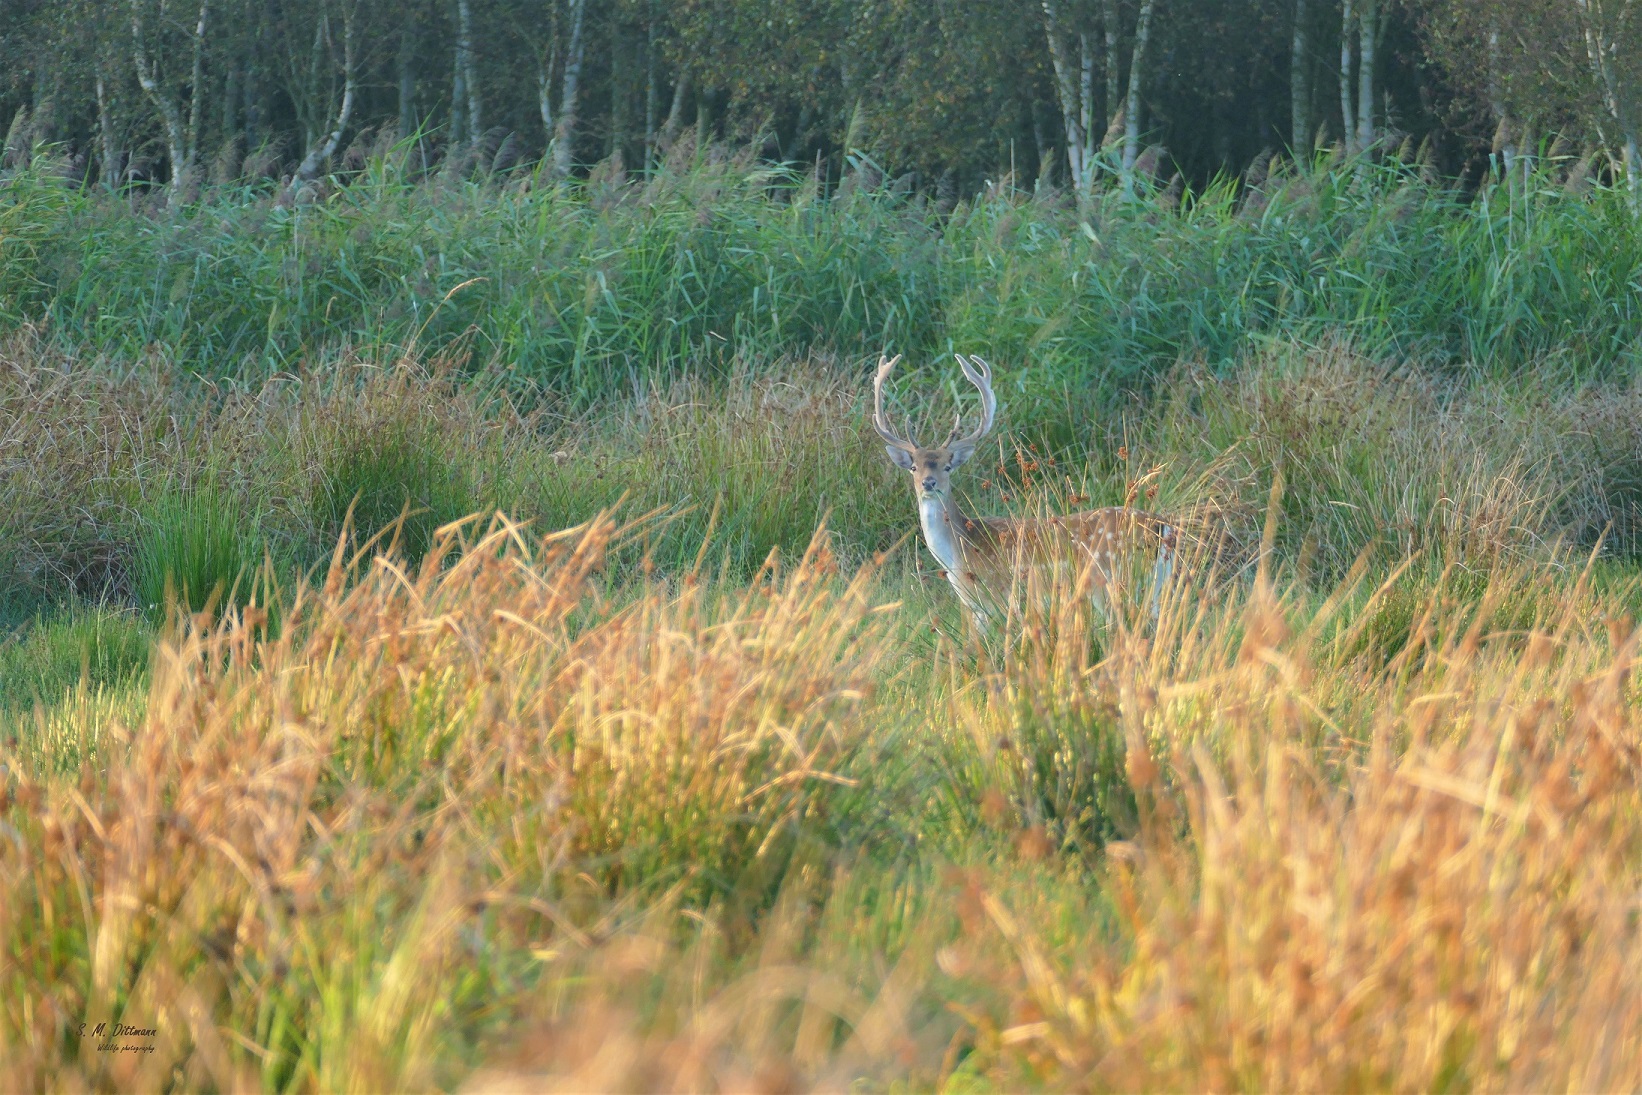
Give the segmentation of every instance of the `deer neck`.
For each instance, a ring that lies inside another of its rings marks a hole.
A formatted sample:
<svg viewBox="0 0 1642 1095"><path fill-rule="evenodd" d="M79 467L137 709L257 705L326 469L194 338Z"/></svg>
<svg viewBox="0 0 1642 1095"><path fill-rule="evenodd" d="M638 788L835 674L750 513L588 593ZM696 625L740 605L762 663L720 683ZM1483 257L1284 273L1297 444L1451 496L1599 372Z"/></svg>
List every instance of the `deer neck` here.
<svg viewBox="0 0 1642 1095"><path fill-rule="evenodd" d="M953 498L925 497L919 499L920 522L926 546L939 565L951 575L959 573L969 539L964 531L969 524Z"/></svg>

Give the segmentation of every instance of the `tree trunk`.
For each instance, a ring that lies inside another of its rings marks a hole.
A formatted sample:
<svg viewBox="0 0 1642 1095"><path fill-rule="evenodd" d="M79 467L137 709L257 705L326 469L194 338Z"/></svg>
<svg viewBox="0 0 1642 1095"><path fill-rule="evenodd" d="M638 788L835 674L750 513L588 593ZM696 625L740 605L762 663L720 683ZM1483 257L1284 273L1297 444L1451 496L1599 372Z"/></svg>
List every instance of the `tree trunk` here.
<svg viewBox="0 0 1642 1095"><path fill-rule="evenodd" d="M1639 171L1642 171L1642 150L1639 150L1639 139L1636 130L1627 127L1625 131L1625 143L1623 149L1623 161L1626 177L1627 188L1633 211L1637 211L1639 200L1642 200L1642 180L1639 180Z"/></svg>
<svg viewBox="0 0 1642 1095"><path fill-rule="evenodd" d="M397 60L398 106L398 138L402 141L408 140L419 128L415 105L416 85L416 24L413 16L407 15L402 26Z"/></svg>
<svg viewBox="0 0 1642 1095"><path fill-rule="evenodd" d="M1126 193L1133 193L1133 170L1138 153L1140 127L1141 95L1145 53L1156 0L1142 0L1137 25L1131 61L1125 113L1125 130L1122 166L1123 187Z"/></svg>
<svg viewBox="0 0 1642 1095"><path fill-rule="evenodd" d="M334 127L325 137L310 148L293 176L292 189L316 177L321 166L333 155L348 124L355 101L356 81L355 11L351 3L343 6L344 20L344 91Z"/></svg>
<svg viewBox="0 0 1642 1095"><path fill-rule="evenodd" d="M676 140L682 129L684 107L689 98L691 82L690 72L686 70L678 74L674 88L668 116L662 127L662 140L669 145Z"/></svg>
<svg viewBox="0 0 1642 1095"><path fill-rule="evenodd" d="M168 205L175 206L180 198L188 169L185 128L180 107L160 85L157 70L146 52L141 14L140 0L132 0L133 58L140 86L160 114L165 130L171 175L168 190Z"/></svg>
<svg viewBox="0 0 1642 1095"><path fill-rule="evenodd" d="M101 160L99 173L104 186L110 190L118 189L118 157L111 113L108 104L104 77L100 65L95 80Z"/></svg>
<svg viewBox="0 0 1642 1095"><path fill-rule="evenodd" d="M1103 31L1105 50L1105 85L1104 117L1108 119L1108 126L1120 113L1121 78L1121 66L1118 49L1120 26L1120 12L1117 0L1105 0L1102 10Z"/></svg>
<svg viewBox="0 0 1642 1095"><path fill-rule="evenodd" d="M1628 191L1634 212L1642 212L1642 180L1637 176L1642 169L1638 156L1638 129L1632 89L1626 86L1613 64L1613 58L1619 52L1618 45L1613 39L1601 4L1588 0L1575 0L1582 21L1588 60L1601 88L1606 111L1623 136L1622 157Z"/></svg>
<svg viewBox="0 0 1642 1095"><path fill-rule="evenodd" d="M245 149L248 154L259 147L262 114L260 99L261 81L260 62L266 23L259 21L253 36L252 49L245 68L243 94L243 114Z"/></svg>
<svg viewBox="0 0 1642 1095"><path fill-rule="evenodd" d="M458 59L466 100L468 138L470 146L477 147L483 135L481 94L479 89L472 45L473 40L471 0L458 0L459 25L457 49Z"/></svg>
<svg viewBox="0 0 1642 1095"><path fill-rule="evenodd" d="M645 48L646 82L644 136L644 165L646 172L650 169L654 156L656 140L660 90L659 71L656 61L656 46L655 17L653 11L648 14Z"/></svg>
<svg viewBox="0 0 1642 1095"><path fill-rule="evenodd" d="M627 86L629 79L627 59L623 54L624 36L618 23L610 28L610 70L609 74L610 88L609 143L607 154L613 156L622 150L627 136L629 95Z"/></svg>
<svg viewBox="0 0 1642 1095"><path fill-rule="evenodd" d="M1086 176L1085 189L1092 185L1093 165L1096 147L1093 56L1087 34L1080 33L1080 47L1082 68L1080 86L1080 124L1083 140L1082 156Z"/></svg>
<svg viewBox="0 0 1642 1095"><path fill-rule="evenodd" d="M1353 0L1343 0L1340 55L1339 86L1345 152L1349 155L1354 153L1356 132L1354 123L1355 113L1352 100L1352 34L1354 21Z"/></svg>
<svg viewBox="0 0 1642 1095"><path fill-rule="evenodd" d="M466 129L464 124L466 95L465 69L461 46L458 44L453 55L449 145L451 151L461 147L466 143Z"/></svg>
<svg viewBox="0 0 1642 1095"><path fill-rule="evenodd" d="M1037 190L1052 182L1053 163L1051 156L1051 148L1045 138L1038 110L1034 106L1029 109L1038 166L1034 188Z"/></svg>
<svg viewBox="0 0 1642 1095"><path fill-rule="evenodd" d="M189 94L190 104L186 138L188 144L187 153L190 165L197 163L204 84L204 50L207 25L209 0L201 0L196 23Z"/></svg>
<svg viewBox="0 0 1642 1095"><path fill-rule="evenodd" d="M220 127L220 142L225 146L237 140L240 91L239 84L240 68L238 64L230 63L225 79Z"/></svg>
<svg viewBox="0 0 1642 1095"><path fill-rule="evenodd" d="M584 29L586 0L570 0L571 22L570 40L566 58L553 151L553 173L560 178L569 176L572 166L579 82L584 52Z"/></svg>
<svg viewBox="0 0 1642 1095"><path fill-rule="evenodd" d="M1041 0L1045 31L1060 103L1067 160L1072 186L1080 194L1084 192L1089 179L1084 153L1086 141L1082 119L1086 114L1079 95L1082 66L1075 67L1063 34L1056 0Z"/></svg>
<svg viewBox="0 0 1642 1095"><path fill-rule="evenodd" d="M1296 159L1308 155L1311 140L1309 66L1307 35L1307 0L1294 0L1294 21L1291 50L1291 149Z"/></svg>
<svg viewBox="0 0 1642 1095"><path fill-rule="evenodd" d="M551 88L551 76L552 66L550 61L544 60L538 64L537 91L538 110L545 138L551 145L555 130Z"/></svg>
<svg viewBox="0 0 1642 1095"><path fill-rule="evenodd" d="M1374 86L1376 49L1379 14L1379 0L1359 0L1360 6L1359 24L1360 28L1358 57L1357 144L1360 151L1368 152L1374 147L1376 140L1374 113L1375 93Z"/></svg>

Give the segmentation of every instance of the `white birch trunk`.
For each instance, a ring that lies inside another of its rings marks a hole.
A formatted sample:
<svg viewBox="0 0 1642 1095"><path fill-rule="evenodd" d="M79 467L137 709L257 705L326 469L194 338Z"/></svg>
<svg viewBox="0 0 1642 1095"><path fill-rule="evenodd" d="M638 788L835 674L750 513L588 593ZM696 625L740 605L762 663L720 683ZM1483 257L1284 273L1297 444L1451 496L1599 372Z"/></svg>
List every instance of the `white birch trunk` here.
<svg viewBox="0 0 1642 1095"><path fill-rule="evenodd" d="M466 90L464 64L459 44L453 54L450 117L449 147L453 150L462 147L466 142L466 131L464 123L465 113Z"/></svg>
<svg viewBox="0 0 1642 1095"><path fill-rule="evenodd" d="M414 31L415 23L408 18L401 30L401 37L397 60L399 124L398 135L400 141L408 140L418 128L415 105L416 83L415 56L416 37Z"/></svg>
<svg viewBox="0 0 1642 1095"><path fill-rule="evenodd" d="M458 0L459 21L457 51L466 98L468 140L471 147L476 147L483 136L481 94L478 83L472 44L473 40L471 0Z"/></svg>
<svg viewBox="0 0 1642 1095"><path fill-rule="evenodd" d="M1623 150L1623 161L1630 200L1634 211L1638 209L1639 199L1642 199L1642 183L1638 174L1642 167L1642 154L1639 154L1639 143L1638 134L1633 130L1627 128L1625 132L1625 142Z"/></svg>
<svg viewBox="0 0 1642 1095"><path fill-rule="evenodd" d="M607 155L616 156L626 142L627 134L629 98L627 94L630 77L623 51L623 37L618 26L612 26L609 33L610 61L608 72L610 103L608 119L608 135L609 143Z"/></svg>
<svg viewBox="0 0 1642 1095"><path fill-rule="evenodd" d="M1291 147L1296 159L1308 155L1311 138L1309 68L1307 33L1307 0L1294 0L1294 22L1291 49Z"/></svg>
<svg viewBox="0 0 1642 1095"><path fill-rule="evenodd" d="M537 87L538 109L546 140L551 141L554 135L554 114L552 102L551 81L552 63L543 63L538 66Z"/></svg>
<svg viewBox="0 0 1642 1095"><path fill-rule="evenodd" d="M188 159L190 168L197 162L204 81L204 50L207 27L209 0L201 0L196 23L191 73L189 115L186 134Z"/></svg>
<svg viewBox="0 0 1642 1095"><path fill-rule="evenodd" d="M103 185L110 190L118 189L118 159L111 113L108 104L104 77L99 66L95 81L101 161L100 174Z"/></svg>
<svg viewBox="0 0 1642 1095"><path fill-rule="evenodd" d="M1352 62L1353 58L1352 39L1354 13L1352 0L1343 0L1339 76L1339 88L1344 145L1348 157L1356 151L1352 84Z"/></svg>
<svg viewBox="0 0 1642 1095"><path fill-rule="evenodd" d="M1118 49L1120 30L1120 13L1117 0L1105 0L1102 10L1103 35L1105 48L1105 90L1104 113L1109 127L1120 111L1121 81L1121 65Z"/></svg>
<svg viewBox="0 0 1642 1095"><path fill-rule="evenodd" d="M180 198L185 177L188 169L184 123L180 107L165 89L161 87L157 69L148 55L144 41L141 8L141 0L132 0L131 9L133 41L133 58L140 86L160 114L165 129L171 177L168 189L168 204L174 206Z"/></svg>
<svg viewBox="0 0 1642 1095"><path fill-rule="evenodd" d="M1373 148L1376 140L1374 113L1375 94L1374 89L1375 61L1379 11L1379 0L1360 0L1359 28L1357 117L1357 143L1359 150L1367 152Z"/></svg>
<svg viewBox="0 0 1642 1095"><path fill-rule="evenodd" d="M1511 174L1515 158L1515 147L1500 77L1501 58L1498 28L1490 28L1488 36L1488 92L1490 107L1496 122L1496 143L1503 162L1504 169L1507 176Z"/></svg>
<svg viewBox="0 0 1642 1095"><path fill-rule="evenodd" d="M1614 65L1620 46L1613 36L1614 28L1608 21L1606 8L1599 0L1575 0L1582 21L1588 60L1601 91L1607 114L1618 127L1623 140L1622 160L1633 212L1642 212L1642 180L1637 177L1642 165L1638 158L1638 138L1634 92L1621 77ZM1633 12L1622 10L1621 23L1626 22ZM1622 3L1620 8L1629 9L1629 3Z"/></svg>
<svg viewBox="0 0 1642 1095"><path fill-rule="evenodd" d="M1081 154L1085 175L1083 187L1086 191L1093 185L1093 163L1096 152L1097 139L1095 133L1096 118L1094 96L1093 64L1094 60L1087 34L1079 34L1082 67L1080 86L1080 125L1083 142Z"/></svg>
<svg viewBox="0 0 1642 1095"><path fill-rule="evenodd" d="M1156 0L1142 0L1137 25L1131 61L1125 113L1125 131L1122 158L1122 173L1123 187L1126 193L1133 193L1133 170L1139 149L1141 94L1145 52L1149 37L1150 26Z"/></svg>
<svg viewBox="0 0 1642 1095"><path fill-rule="evenodd" d="M646 85L644 139L645 171L649 171L653 162L656 143L660 88L660 76L656 58L655 16L653 11L648 14L647 34L645 49L646 71Z"/></svg>
<svg viewBox="0 0 1642 1095"><path fill-rule="evenodd" d="M335 122L328 134L310 147L292 179L292 190L318 176L320 168L334 153L349 122L355 99L357 69L356 56L355 12L352 3L344 5L344 85L342 98Z"/></svg>
<svg viewBox="0 0 1642 1095"><path fill-rule="evenodd" d="M662 139L668 143L675 141L682 129L685 103L688 101L691 83L690 73L686 69L677 76L669 111L667 118L662 127Z"/></svg>
<svg viewBox="0 0 1642 1095"><path fill-rule="evenodd" d="M570 0L571 18L570 40L566 58L559 111L555 132L552 162L554 174L560 178L569 176L573 162L573 146L575 131L580 74L584 55L584 25L586 0Z"/></svg>
<svg viewBox="0 0 1642 1095"><path fill-rule="evenodd" d="M1072 187L1079 193L1084 193L1088 178L1088 167L1085 163L1084 151L1086 142L1083 125L1080 120L1085 114L1079 99L1079 82L1081 78L1081 68L1075 68L1062 32L1058 6L1055 0L1041 0L1045 31L1062 114L1064 139Z"/></svg>

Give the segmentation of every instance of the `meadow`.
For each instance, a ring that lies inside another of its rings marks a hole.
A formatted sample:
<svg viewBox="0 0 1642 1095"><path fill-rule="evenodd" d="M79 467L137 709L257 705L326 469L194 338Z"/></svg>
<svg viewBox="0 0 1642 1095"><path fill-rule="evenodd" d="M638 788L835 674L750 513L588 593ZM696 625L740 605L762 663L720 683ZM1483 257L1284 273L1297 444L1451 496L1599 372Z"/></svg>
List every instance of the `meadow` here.
<svg viewBox="0 0 1642 1095"><path fill-rule="evenodd" d="M1183 200L1164 189L1086 202L999 185L947 209L887 185L824 193L805 175L706 152L645 179L415 178L386 153L342 187L298 203L254 187L220 187L184 211L65 187L45 164L0 182L0 1058L8 1089L273 1089L1630 1089L1642 1084L1642 731L1632 673L1642 636L1642 385L1636 380L1639 238L1626 198L1573 165L1461 195L1396 162L1279 167ZM1005 627L978 636L917 541L913 499L868 423L870 366L884 349L909 355L896 399L921 436L974 409L949 352L984 353L997 369L1001 424L958 484L985 514L1133 503L1172 516L1188 537L1156 621L1135 593L1100 617L1054 578L1024 589ZM111 1053L81 1029L102 1021L153 1030Z"/></svg>

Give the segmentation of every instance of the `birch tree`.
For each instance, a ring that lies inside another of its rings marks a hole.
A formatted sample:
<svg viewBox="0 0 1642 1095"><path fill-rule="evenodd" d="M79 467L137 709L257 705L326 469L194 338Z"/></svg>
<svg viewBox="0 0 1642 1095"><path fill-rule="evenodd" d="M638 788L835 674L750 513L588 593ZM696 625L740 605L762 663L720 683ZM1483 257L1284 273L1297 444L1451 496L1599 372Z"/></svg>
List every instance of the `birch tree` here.
<svg viewBox="0 0 1642 1095"><path fill-rule="evenodd" d="M1611 127L1613 136L1603 142L1611 147L1616 140L1619 145L1626 182L1634 206L1642 194L1642 162L1639 158L1639 114L1642 110L1642 59L1637 56L1642 47L1642 0L1574 0L1591 74L1605 109L1604 128Z"/></svg>
<svg viewBox="0 0 1642 1095"><path fill-rule="evenodd" d="M1376 143L1374 106L1375 102L1375 73L1376 51L1381 25L1380 0L1358 0L1358 57L1357 129L1356 146L1361 151L1371 151ZM1351 122L1348 116L1344 123L1349 127Z"/></svg>
<svg viewBox="0 0 1642 1095"><path fill-rule="evenodd" d="M574 147L581 74L585 51L585 22L586 0L569 0L568 20L570 36L565 52L557 120L553 121L548 117L545 94L542 100L544 125L552 121L552 170L554 175L561 178L569 176L574 160Z"/></svg>
<svg viewBox="0 0 1642 1095"><path fill-rule="evenodd" d="M454 64L459 94L453 95L452 108L454 114L466 109L465 130L469 147L476 149L483 135L482 118L482 101L473 48L473 17L471 0L457 0L458 25Z"/></svg>
<svg viewBox="0 0 1642 1095"><path fill-rule="evenodd" d="M401 141L409 139L420 127L416 104L417 82L417 49L420 26L420 9L408 7L402 10L399 45L396 58L396 66L398 101L398 136Z"/></svg>
<svg viewBox="0 0 1642 1095"><path fill-rule="evenodd" d="M1060 0L1041 0L1045 35L1052 64L1061 112L1068 168L1072 185L1077 193L1086 194L1092 187L1094 163L1097 147L1094 131L1095 106L1094 101L1093 68L1088 31L1069 22L1063 13Z"/></svg>
<svg viewBox="0 0 1642 1095"><path fill-rule="evenodd" d="M1509 172L1530 153L1525 137L1536 129L1552 131L1617 152L1630 185L1636 184L1638 172L1625 162L1628 153L1634 165L1636 135L1639 94L1638 50L1642 50L1642 29L1635 26L1642 7L1633 0L1443 0L1429 0L1423 11L1423 49L1444 68L1455 89L1489 115L1494 135L1491 149Z"/></svg>
<svg viewBox="0 0 1642 1095"><path fill-rule="evenodd" d="M209 0L200 0L192 25L192 33L185 46L189 64L185 80L174 73L166 62L182 52L174 36L163 33L169 12L165 0L154 6L147 0L130 0L129 11L132 40L132 58L138 83L162 123L169 167L168 205L174 206L183 198L196 168L201 100L204 95L204 67L210 11Z"/></svg>
<svg viewBox="0 0 1642 1095"><path fill-rule="evenodd" d="M1297 158L1306 154L1311 138L1308 30L1308 0L1294 0L1290 58L1290 102L1291 148Z"/></svg>
<svg viewBox="0 0 1642 1095"><path fill-rule="evenodd" d="M309 142L306 153L292 177L291 184L293 190L302 184L315 178L324 164L334 155L342 135L348 126L354 109L358 75L357 27L358 19L358 0L341 0L340 6L343 25L342 42L342 86L339 103L335 106L334 123L326 130L321 130ZM316 55L319 42L330 38L328 5L322 9L321 31L316 31Z"/></svg>
<svg viewBox="0 0 1642 1095"><path fill-rule="evenodd" d="M108 95L108 80L100 63L95 78L95 92L98 114L98 137L101 153L99 175L102 185L111 190L117 188L119 169L119 157L114 130L113 114Z"/></svg>
<svg viewBox="0 0 1642 1095"><path fill-rule="evenodd" d="M1156 0L1141 0L1130 65L1127 97L1124 109L1125 123L1122 163L1122 185L1125 193L1132 194L1134 168L1139 149L1139 144L1142 83L1145 71L1146 52Z"/></svg>
<svg viewBox="0 0 1642 1095"><path fill-rule="evenodd" d="M1355 122L1356 113L1353 108L1353 35L1357 21L1353 0L1342 0L1342 19L1340 37L1340 60L1338 73L1340 105L1343 132L1342 137L1345 151L1348 156L1355 154L1357 133Z"/></svg>
<svg viewBox="0 0 1642 1095"><path fill-rule="evenodd" d="M1107 0L1100 7L1101 35L1093 36L1088 12L1081 19L1068 9L1065 0L1041 0L1044 29L1062 119L1069 171L1074 188L1084 194L1092 187L1097 151L1121 139L1120 165L1122 184L1126 192L1132 190L1133 169L1139 150L1144 85L1156 0L1140 0L1130 50L1127 87L1122 99L1120 10L1116 0ZM1105 110L1111 118L1108 125L1097 103L1095 73L1097 54L1105 85Z"/></svg>

